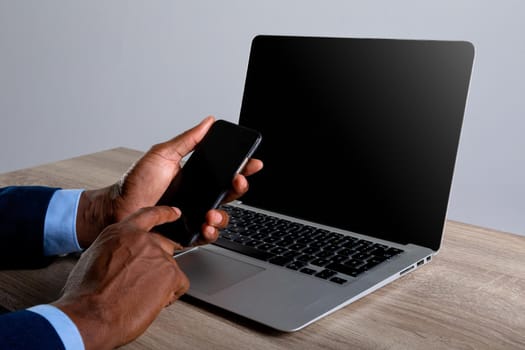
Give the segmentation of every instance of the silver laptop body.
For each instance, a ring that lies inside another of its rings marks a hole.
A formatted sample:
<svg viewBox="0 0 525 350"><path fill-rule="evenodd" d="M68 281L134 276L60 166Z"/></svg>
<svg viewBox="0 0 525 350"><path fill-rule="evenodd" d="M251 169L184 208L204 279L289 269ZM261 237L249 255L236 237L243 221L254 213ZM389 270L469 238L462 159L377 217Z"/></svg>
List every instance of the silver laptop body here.
<svg viewBox="0 0 525 350"><path fill-rule="evenodd" d="M265 162L264 170L250 178L250 191L240 200L226 207L252 228L242 229L238 226L222 233L218 243L188 250L175 257L191 281L188 295L275 329L287 332L297 331L429 262L440 248L474 54L472 44L461 41L310 37L261 35L253 38L239 123L260 131L264 138L255 156ZM330 242L326 248L320 244L307 242L303 234L296 235L290 228L306 227L307 236L313 240L319 231L321 239ZM269 215L271 224L278 223L275 230L255 229L255 221ZM250 253L266 252L261 255L239 253L246 244Z"/></svg>

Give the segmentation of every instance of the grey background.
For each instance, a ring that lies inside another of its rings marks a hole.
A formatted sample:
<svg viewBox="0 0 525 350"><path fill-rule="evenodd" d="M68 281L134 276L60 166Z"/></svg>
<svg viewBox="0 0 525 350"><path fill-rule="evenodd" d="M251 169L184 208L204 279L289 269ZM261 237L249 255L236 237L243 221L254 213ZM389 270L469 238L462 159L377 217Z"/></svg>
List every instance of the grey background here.
<svg viewBox="0 0 525 350"><path fill-rule="evenodd" d="M278 34L470 40L476 46L476 57L448 215L451 219L521 234L525 234L525 167L521 150L525 149L524 126L525 39L525 2L517 0L489 1L476 0L318 1L307 0L223 1L206 0L180 1L142 1L0 0L0 173L120 146L146 150L153 144L167 139L192 126L209 113L236 122L238 118L251 39L257 34Z"/></svg>

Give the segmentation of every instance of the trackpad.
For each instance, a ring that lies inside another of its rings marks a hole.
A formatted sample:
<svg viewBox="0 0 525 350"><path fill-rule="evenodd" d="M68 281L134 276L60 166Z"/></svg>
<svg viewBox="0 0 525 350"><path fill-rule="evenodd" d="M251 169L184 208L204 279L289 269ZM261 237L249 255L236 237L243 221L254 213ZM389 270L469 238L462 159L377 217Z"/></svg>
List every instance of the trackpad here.
<svg viewBox="0 0 525 350"><path fill-rule="evenodd" d="M190 289L206 294L211 295L217 292L233 285L264 270L263 268L253 265L203 249L196 249L176 257L177 262L182 270L186 273L190 281Z"/></svg>

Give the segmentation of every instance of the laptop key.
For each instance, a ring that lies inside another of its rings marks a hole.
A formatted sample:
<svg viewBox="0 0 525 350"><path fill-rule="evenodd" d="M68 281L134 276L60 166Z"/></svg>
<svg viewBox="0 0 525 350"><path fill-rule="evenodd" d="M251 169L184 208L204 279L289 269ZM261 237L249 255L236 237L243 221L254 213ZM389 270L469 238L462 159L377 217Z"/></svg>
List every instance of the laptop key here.
<svg viewBox="0 0 525 350"><path fill-rule="evenodd" d="M294 258L295 259L300 256L302 255L302 253L295 251L291 250L287 250L286 252L279 254L288 257Z"/></svg>
<svg viewBox="0 0 525 350"><path fill-rule="evenodd" d="M348 257L343 255L336 255L332 257L329 259L333 262L340 263L347 261L345 260L348 260Z"/></svg>
<svg viewBox="0 0 525 350"><path fill-rule="evenodd" d="M387 252L390 256L394 256L403 252L403 250L401 249L391 247L386 250L386 254Z"/></svg>
<svg viewBox="0 0 525 350"><path fill-rule="evenodd" d="M260 241L254 240L250 240L252 241L248 241L243 243L245 246L254 247L258 246L259 245L263 243Z"/></svg>
<svg viewBox="0 0 525 350"><path fill-rule="evenodd" d="M299 253L300 255L295 259L297 260L305 262L309 262L316 259L316 257L305 254Z"/></svg>
<svg viewBox="0 0 525 350"><path fill-rule="evenodd" d="M330 261L330 260L319 258L314 260L310 263L313 265L319 266L321 267L326 265L331 262Z"/></svg>
<svg viewBox="0 0 525 350"><path fill-rule="evenodd" d="M354 277L355 277L364 271L364 270L349 266L337 263L332 263L326 266L327 270L328 269L334 270L341 273Z"/></svg>
<svg viewBox="0 0 525 350"><path fill-rule="evenodd" d="M261 260L267 260L273 257L275 255L268 252L262 251L257 249L224 239L220 236L213 244L229 250L235 251L253 258Z"/></svg>
<svg viewBox="0 0 525 350"><path fill-rule="evenodd" d="M303 244L299 244L295 243L297 244L293 244L289 246L288 247L288 248L294 250L299 251L305 248L307 246L301 245Z"/></svg>
<svg viewBox="0 0 525 350"><path fill-rule="evenodd" d="M329 269L325 269L315 274L315 276L325 279L327 279L335 275L338 272Z"/></svg>
<svg viewBox="0 0 525 350"><path fill-rule="evenodd" d="M368 259L367 264L372 264L376 265L386 260L387 259L381 256L373 256L369 261Z"/></svg>
<svg viewBox="0 0 525 350"><path fill-rule="evenodd" d="M222 233L221 236L223 239L232 240L236 238L237 238L238 235L237 234L227 233Z"/></svg>
<svg viewBox="0 0 525 350"><path fill-rule="evenodd" d="M281 239L280 238L280 237L275 236L272 236L264 238L264 242L268 243L273 244Z"/></svg>
<svg viewBox="0 0 525 350"><path fill-rule="evenodd" d="M316 270L305 267L300 270L300 272L310 275L312 275L317 272Z"/></svg>
<svg viewBox="0 0 525 350"><path fill-rule="evenodd" d="M332 260L330 259L334 254L334 253L330 251L322 251L315 254L318 258L320 258Z"/></svg>
<svg viewBox="0 0 525 350"><path fill-rule="evenodd" d="M301 261L294 261L292 262L286 266L288 268L294 270L298 270L305 266L306 264L305 262Z"/></svg>
<svg viewBox="0 0 525 350"><path fill-rule="evenodd" d="M352 258L352 259L349 260L345 262L345 265L353 268L358 268L366 264L367 263L361 260Z"/></svg>
<svg viewBox="0 0 525 350"><path fill-rule="evenodd" d="M310 247L321 248L325 245L325 242L319 241L313 241L315 242L310 242L309 245Z"/></svg>
<svg viewBox="0 0 525 350"><path fill-rule="evenodd" d="M251 238L258 240L264 240L267 236L267 234L263 233L259 233L252 235Z"/></svg>
<svg viewBox="0 0 525 350"><path fill-rule="evenodd" d="M240 236L236 238L232 241L242 244L248 243L246 242L251 241L253 240L246 236Z"/></svg>
<svg viewBox="0 0 525 350"><path fill-rule="evenodd" d="M296 242L300 244L302 244L306 245L310 243L311 242L311 238L309 237L303 237L299 239L298 238Z"/></svg>
<svg viewBox="0 0 525 350"><path fill-rule="evenodd" d="M308 247L302 250L303 253L311 255L316 255L320 250L320 248Z"/></svg>
<svg viewBox="0 0 525 350"><path fill-rule="evenodd" d="M288 239L284 238L280 240L275 242L274 244L275 244L282 247L286 247L291 245L295 243L294 242L292 239Z"/></svg>
<svg viewBox="0 0 525 350"><path fill-rule="evenodd" d="M347 280L339 277L334 277L329 280L331 281L339 284L343 284L347 282Z"/></svg>
<svg viewBox="0 0 525 350"><path fill-rule="evenodd" d="M283 255L288 251L287 249L282 247L276 246L276 247L270 250L269 252L274 254Z"/></svg>
<svg viewBox="0 0 525 350"><path fill-rule="evenodd" d="M275 247L274 245L268 243L264 243L260 245L256 248L259 250L266 251L268 251Z"/></svg>

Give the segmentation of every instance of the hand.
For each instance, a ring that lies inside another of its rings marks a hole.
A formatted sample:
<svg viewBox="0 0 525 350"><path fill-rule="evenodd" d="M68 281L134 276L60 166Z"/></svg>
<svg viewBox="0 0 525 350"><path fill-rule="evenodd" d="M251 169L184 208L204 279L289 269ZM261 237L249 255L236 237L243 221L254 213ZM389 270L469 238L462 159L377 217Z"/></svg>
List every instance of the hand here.
<svg viewBox="0 0 525 350"><path fill-rule="evenodd" d="M141 208L156 205L181 167L180 162L202 139L214 121L214 116L206 118L199 124L176 137L166 142L155 145L135 164L128 171L120 181L108 187L83 193L80 200L77 218L77 233L79 242L82 247L88 247L104 227L118 221ZM263 165L261 161L256 159L250 159L241 173L234 178L231 190L225 198L223 204L241 197L248 189L248 182L246 177L255 173L261 169ZM228 220L228 214L221 210L210 210L207 214L203 229L203 239L199 241L199 244L209 243L217 239L219 229L226 227Z"/></svg>
<svg viewBox="0 0 525 350"><path fill-rule="evenodd" d="M77 326L82 336L86 349L111 349L129 343L143 333L164 307L172 303L189 289L189 281L172 256L175 249L181 248L177 244L158 234L149 232L151 228L162 223L174 221L180 217L179 209L163 206L156 206L142 209L116 224L108 226L82 255L70 274L64 288L62 297L53 304L67 314Z"/></svg>

